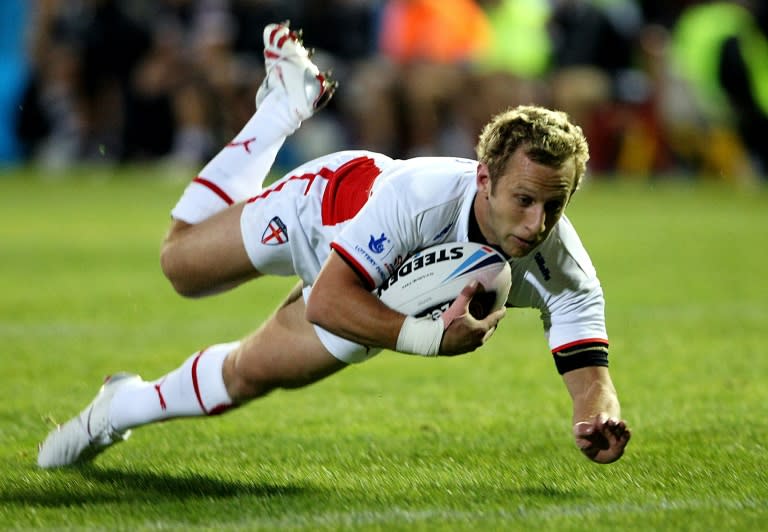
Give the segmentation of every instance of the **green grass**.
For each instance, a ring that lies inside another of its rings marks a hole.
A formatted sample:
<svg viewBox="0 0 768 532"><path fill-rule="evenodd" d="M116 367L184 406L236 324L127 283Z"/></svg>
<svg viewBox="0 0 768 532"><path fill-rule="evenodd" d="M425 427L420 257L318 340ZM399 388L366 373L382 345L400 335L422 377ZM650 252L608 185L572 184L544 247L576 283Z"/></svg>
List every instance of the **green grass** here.
<svg viewBox="0 0 768 532"><path fill-rule="evenodd" d="M114 171L94 169L46 179L27 171L0 177L0 340L3 381L0 405L0 528L15 529L472 530L754 530L768 527L768 360L765 349L768 326L768 190L736 190L719 184L592 182L579 193L569 211L598 268L607 295L612 371L634 437L623 460L610 466L595 465L582 458L570 439L570 401L549 356L536 312L511 311L489 345L475 354L454 359L423 359L388 353L301 391L279 392L221 418L170 422L136 430L133 437L80 470L42 471L35 468L36 448L52 420L63 421L88 403L104 375L123 368L155 379L202 346L243 336L265 319L294 280L261 280L219 297L191 301L175 296L158 268L158 250L172 206L185 183L149 169Z"/></svg>

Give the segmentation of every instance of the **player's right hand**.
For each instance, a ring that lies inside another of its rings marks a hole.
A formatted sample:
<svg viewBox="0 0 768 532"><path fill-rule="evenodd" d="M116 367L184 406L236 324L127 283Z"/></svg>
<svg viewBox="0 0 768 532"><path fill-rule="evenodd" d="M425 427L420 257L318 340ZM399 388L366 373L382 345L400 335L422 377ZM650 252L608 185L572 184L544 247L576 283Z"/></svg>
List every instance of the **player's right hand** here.
<svg viewBox="0 0 768 532"><path fill-rule="evenodd" d="M594 462L605 464L611 463L619 459L623 454L625 448L631 437L631 432L625 421L611 418L604 414L600 414L589 420L575 423L573 429L573 434L577 445L584 455Z"/></svg>
<svg viewBox="0 0 768 532"><path fill-rule="evenodd" d="M478 281L474 281L462 289L461 293L445 312L441 316L445 329L441 343L439 356L453 356L471 352L485 343L495 331L500 320L505 316L506 308L501 308L491 313L483 319L474 318L469 310L470 302L478 290Z"/></svg>

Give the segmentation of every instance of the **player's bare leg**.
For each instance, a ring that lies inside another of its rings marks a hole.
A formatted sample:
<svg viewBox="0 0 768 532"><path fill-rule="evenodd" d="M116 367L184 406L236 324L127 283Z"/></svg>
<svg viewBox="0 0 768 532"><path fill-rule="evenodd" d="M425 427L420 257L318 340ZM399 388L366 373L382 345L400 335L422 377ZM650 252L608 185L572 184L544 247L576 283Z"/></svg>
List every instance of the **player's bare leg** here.
<svg viewBox="0 0 768 532"><path fill-rule="evenodd" d="M305 304L301 294L301 286L297 286L286 300L262 327L242 341L214 345L192 355L178 368L149 383L136 375L120 373L108 379L95 399L78 415L52 431L40 447L38 465L45 468L68 466L89 461L106 448L128 438L132 428L174 418L209 416L219 414L280 388L291 389L309 385L344 368L348 365L333 357L320 342L311 324L304 319Z"/></svg>
<svg viewBox="0 0 768 532"><path fill-rule="evenodd" d="M240 227L240 219L243 207L242 203L230 207L197 224L191 224L178 220L172 222L161 249L161 265L165 275L179 294L189 297L203 296L229 289L260 275L254 268L245 250Z"/></svg>
<svg viewBox="0 0 768 532"><path fill-rule="evenodd" d="M333 357L324 347L315 333L313 326L304 318L305 304L301 292L301 285L297 285L275 314L258 330L243 341L238 348L224 362L223 373L228 393L235 401L242 403L262 396L277 388L290 389L298 388L311 384L344 368L348 365Z"/></svg>
<svg viewBox="0 0 768 532"><path fill-rule="evenodd" d="M303 317L304 303L298 287L265 325L244 341L213 345L189 357L181 366L153 382L146 382L136 375L118 374L107 379L94 400L76 416L52 431L40 447L37 464L42 467L59 467L88 461L106 448L128 437L132 427L170 418L214 415L279 387L293 388L309 384L346 367L325 349L309 323ZM243 245L240 227L241 202L258 193L285 138L296 130L304 120L326 104L337 86L312 63L297 34L283 24L268 25L264 32L266 77L257 94L257 111L233 141L208 163L187 188L172 213L174 219L160 254L163 270L178 291L186 295L200 295L225 289L259 275L248 258Z"/></svg>

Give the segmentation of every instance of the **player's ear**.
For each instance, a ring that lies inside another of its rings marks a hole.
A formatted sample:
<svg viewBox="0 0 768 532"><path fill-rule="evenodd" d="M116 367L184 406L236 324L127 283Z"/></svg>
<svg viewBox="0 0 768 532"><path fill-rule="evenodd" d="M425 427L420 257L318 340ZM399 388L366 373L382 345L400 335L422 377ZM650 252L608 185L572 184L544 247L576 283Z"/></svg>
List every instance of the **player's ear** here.
<svg viewBox="0 0 768 532"><path fill-rule="evenodd" d="M487 164L483 162L478 162L476 182L477 180L477 186L479 193L483 194L487 196L491 193L491 183L489 169Z"/></svg>

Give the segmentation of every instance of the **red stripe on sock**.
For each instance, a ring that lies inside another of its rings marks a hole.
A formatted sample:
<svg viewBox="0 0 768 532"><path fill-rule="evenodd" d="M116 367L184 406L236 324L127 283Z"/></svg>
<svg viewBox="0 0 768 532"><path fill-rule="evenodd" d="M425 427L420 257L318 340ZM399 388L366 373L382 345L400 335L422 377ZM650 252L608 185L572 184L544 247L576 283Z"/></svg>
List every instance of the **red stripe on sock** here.
<svg viewBox="0 0 768 532"><path fill-rule="evenodd" d="M167 405L161 390L161 386L166 378L163 378L161 382L157 384L154 385L154 389L155 389L158 395L160 406L163 411L167 410Z"/></svg>
<svg viewBox="0 0 768 532"><path fill-rule="evenodd" d="M230 147L241 147L249 154L251 153L250 146L251 143L257 140L257 137L252 137L243 141L231 142L225 146Z"/></svg>
<svg viewBox="0 0 768 532"><path fill-rule="evenodd" d="M206 187L216 194L224 201L229 205L234 204L234 200L216 184L199 176L195 178L194 177L193 181Z"/></svg>
<svg viewBox="0 0 768 532"><path fill-rule="evenodd" d="M198 362L201 357L205 352L203 349L197 356L193 362L191 370L191 373L194 391L199 404L204 414L208 415L209 413L204 404L201 396L197 374L197 368Z"/></svg>
<svg viewBox="0 0 768 532"><path fill-rule="evenodd" d="M220 404L212 409L209 413L210 416L218 415L223 413L235 407L231 404Z"/></svg>

